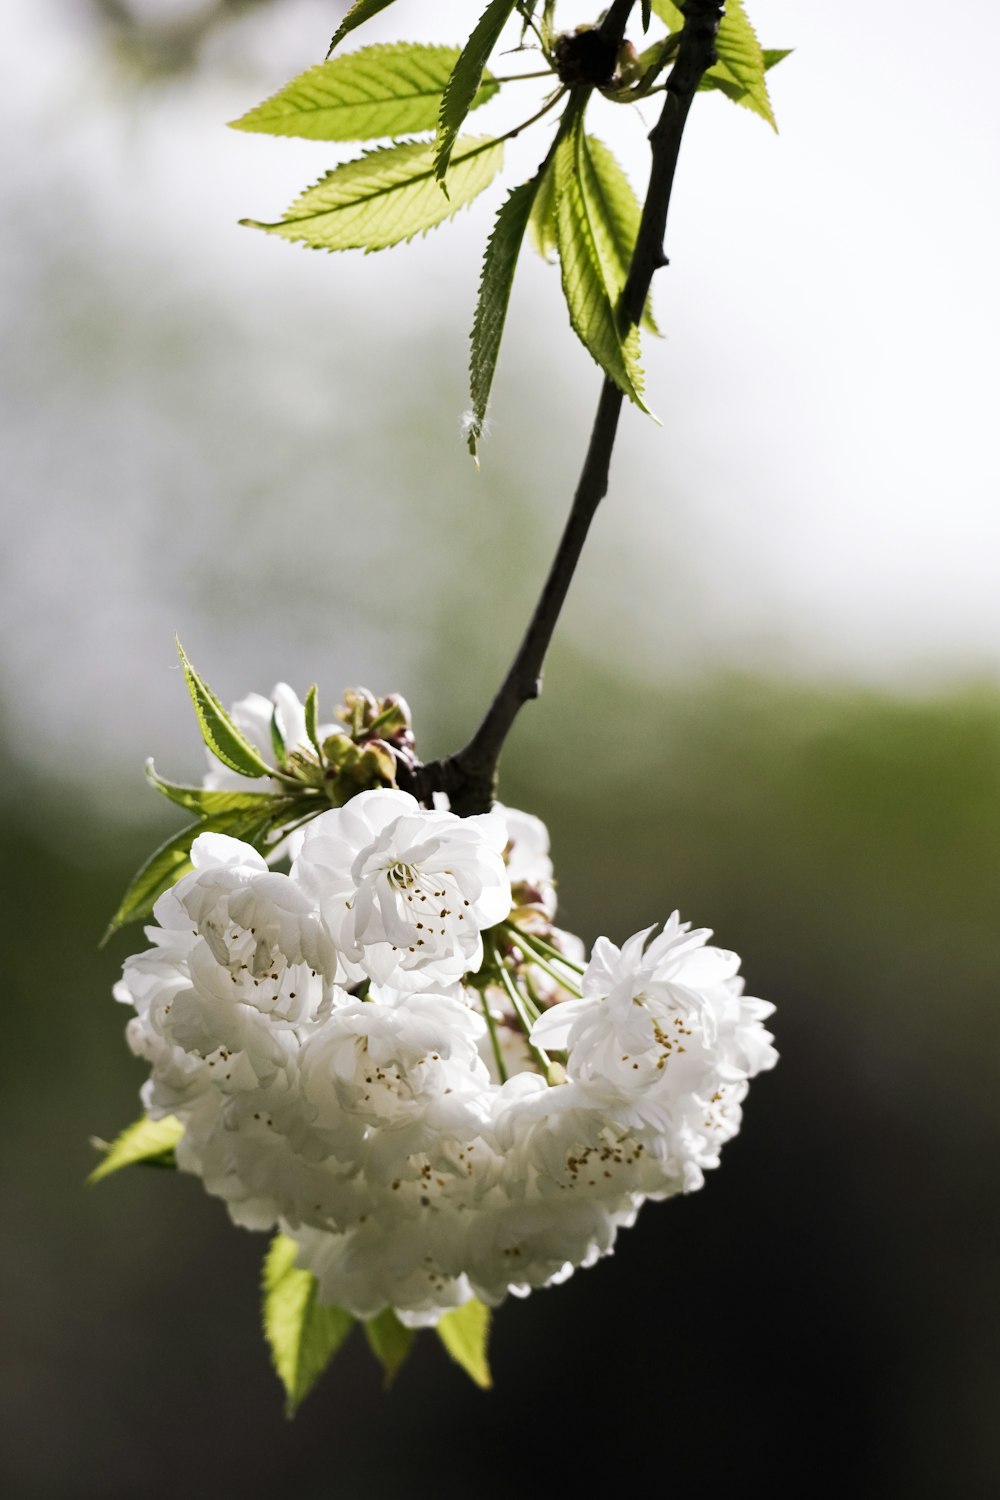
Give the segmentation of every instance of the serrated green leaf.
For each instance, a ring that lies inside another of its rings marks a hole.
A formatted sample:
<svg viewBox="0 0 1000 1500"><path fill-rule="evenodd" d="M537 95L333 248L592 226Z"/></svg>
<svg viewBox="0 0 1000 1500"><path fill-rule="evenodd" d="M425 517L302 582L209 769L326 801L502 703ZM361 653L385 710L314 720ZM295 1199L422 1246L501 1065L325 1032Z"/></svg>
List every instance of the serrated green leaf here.
<svg viewBox="0 0 1000 1500"><path fill-rule="evenodd" d="M471 454L476 457L483 428L516 266L533 202L543 173L514 189L500 209L486 250L471 338L470 373L471 410L467 424L467 442Z"/></svg>
<svg viewBox="0 0 1000 1500"><path fill-rule="evenodd" d="M225 765L238 773L253 779L272 775L273 771L239 729L221 703L192 665L178 639L177 648L204 742L216 757Z"/></svg>
<svg viewBox="0 0 1000 1500"><path fill-rule="evenodd" d="M306 732L321 765L323 761L323 752L319 741L318 726L318 711L317 707L318 691L318 686L314 683L310 687L305 698L304 709Z"/></svg>
<svg viewBox="0 0 1000 1500"><path fill-rule="evenodd" d="M106 1154L103 1159L87 1178L88 1185L94 1185L114 1173L130 1165L143 1164L164 1167L176 1167L175 1148L184 1131L184 1125L176 1117L168 1116L158 1120L143 1117L122 1131L110 1145L94 1139L92 1143Z"/></svg>
<svg viewBox="0 0 1000 1500"><path fill-rule="evenodd" d="M158 897L191 869L190 850L195 838L203 831L228 832L240 815L234 812L190 824L157 848L139 869L127 888L122 900L101 941L105 943L113 933L129 922L142 919L150 913Z"/></svg>
<svg viewBox="0 0 1000 1500"><path fill-rule="evenodd" d="M385 1390L389 1389L410 1352L415 1336L414 1331L401 1323L391 1308L364 1322L365 1335L372 1350L383 1367Z"/></svg>
<svg viewBox="0 0 1000 1500"><path fill-rule="evenodd" d="M794 49L776 49L762 48L762 54L764 62L765 71L768 71L786 58L791 55Z"/></svg>
<svg viewBox="0 0 1000 1500"><path fill-rule="evenodd" d="M765 66L763 54L755 32L746 14L742 0L727 0L726 9L720 23L716 39L717 62L706 74L703 82L720 89L735 102L758 114L777 130L765 80Z"/></svg>
<svg viewBox="0 0 1000 1500"><path fill-rule="evenodd" d="M151 785L172 802L198 814L202 818L212 817L222 813L241 811L262 813L271 808L278 802L287 800L272 792L265 792L222 789L211 789L174 783L160 777L156 772L154 763L151 758L146 764L146 776Z"/></svg>
<svg viewBox="0 0 1000 1500"><path fill-rule="evenodd" d="M613 382L643 411L648 411L642 396L642 373L638 365L639 329L629 326L623 337L619 301L620 286L606 274L599 221L600 207L592 199L592 177L582 113L556 147L553 160L556 186L556 225L563 289L572 326L588 351Z"/></svg>
<svg viewBox="0 0 1000 1500"><path fill-rule="evenodd" d="M273 852L273 847L280 842L280 830L287 825L298 824L320 814L328 805L326 800L312 793L306 792L302 795L275 800L270 808L255 812L249 809L240 815L240 820L230 832L230 836L237 838L250 845L266 858Z"/></svg>
<svg viewBox="0 0 1000 1500"><path fill-rule="evenodd" d="M551 162L546 162L542 170L528 223L528 234L535 250L546 261L553 261L557 255L557 237L555 217L556 198L555 187L555 176Z"/></svg>
<svg viewBox="0 0 1000 1500"><path fill-rule="evenodd" d="M766 67L760 43L745 11L743 0L727 0L726 10L720 23L716 44L719 61L709 72L711 77L721 79L727 71L735 85L742 90L737 102L757 113L777 130L765 80Z"/></svg>
<svg viewBox="0 0 1000 1500"><path fill-rule="evenodd" d="M319 797L300 796L287 798L263 798L268 807L238 807L203 818L187 826L156 849L132 879L102 939L104 944L120 927L149 915L158 897L191 870L190 850L195 839L203 833L222 833L248 843L262 853L266 853L269 836L281 826L313 813L318 814L327 804Z"/></svg>
<svg viewBox="0 0 1000 1500"><path fill-rule="evenodd" d="M459 48L405 43L375 45L328 60L304 72L269 99L231 124L237 130L329 141L369 140L430 130L436 126L443 94L459 56ZM485 72L469 108L477 108L498 93L499 85Z"/></svg>
<svg viewBox="0 0 1000 1500"><path fill-rule="evenodd" d="M297 199L280 222L269 224L244 219L243 223L319 249L338 250L361 248L369 252L385 248L420 235L453 215L485 189L503 165L503 142L488 138L463 138L456 149L449 178L449 198L445 199L435 180L433 151L429 145L417 142L376 149L335 169Z"/></svg>
<svg viewBox="0 0 1000 1500"><path fill-rule="evenodd" d="M385 9L394 0L355 0L355 3L347 13L332 38L328 51L328 57L346 35Z"/></svg>
<svg viewBox="0 0 1000 1500"><path fill-rule="evenodd" d="M514 8L515 0L491 0L456 61L441 100L437 128L435 171L438 181L444 181L458 138L458 134L480 88L486 64ZM448 191L450 196L451 185L449 180Z"/></svg>
<svg viewBox="0 0 1000 1500"><path fill-rule="evenodd" d="M716 40L717 63L705 73L699 86L702 90L714 89L723 93L734 102L756 113L777 129L765 81L765 71L788 53L782 50L769 65L746 13L743 0L728 0L718 30ZM653 0L654 11L673 30L679 30L683 24L683 15L670 0ZM780 49L772 49L772 56Z"/></svg>
<svg viewBox="0 0 1000 1500"><path fill-rule="evenodd" d="M449 1312L440 1319L435 1330L448 1353L481 1389L491 1389L492 1381L487 1352L491 1320L491 1310L474 1298L464 1305Z"/></svg>
<svg viewBox="0 0 1000 1500"><path fill-rule="evenodd" d="M323 1373L349 1334L356 1320L342 1308L321 1304L317 1298L318 1285L314 1274L295 1266L298 1244L289 1237L279 1234L273 1240L265 1258L262 1282L263 1301L262 1305L263 1325L273 1365L286 1393L286 1414L291 1417Z"/></svg>
<svg viewBox="0 0 1000 1500"><path fill-rule="evenodd" d="M606 280L619 296L624 288L630 267L641 218L641 207L626 175L609 148L594 136L586 135L581 160L587 179L587 191L594 210L593 222L596 242ZM659 334L648 300L641 325L654 334Z"/></svg>

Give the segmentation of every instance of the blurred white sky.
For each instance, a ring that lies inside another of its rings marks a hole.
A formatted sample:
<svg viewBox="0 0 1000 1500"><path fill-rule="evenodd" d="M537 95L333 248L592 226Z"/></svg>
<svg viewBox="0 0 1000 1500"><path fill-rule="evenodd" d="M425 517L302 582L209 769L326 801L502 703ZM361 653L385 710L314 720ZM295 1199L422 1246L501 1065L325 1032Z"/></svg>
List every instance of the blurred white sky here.
<svg viewBox="0 0 1000 1500"><path fill-rule="evenodd" d="M237 227L241 215L273 218L338 156L327 146L232 133L222 125L322 56L338 6L283 0L212 40L192 78L156 86L126 83L73 0L14 0L0 57L0 121L11 152L3 278L6 543L0 569L0 673L15 741L47 736L52 754L112 747L125 759L190 738L166 666L175 627L224 697L323 672L331 697L346 680L410 691L423 669L420 631L450 587L480 598L494 550L537 509L546 540L562 524L599 387L595 370L568 331L554 271L527 257L519 274L497 389L494 436L477 477L458 438L468 331L481 251L501 188L417 245L370 257L316 255ZM997 315L1000 6L975 0L953 13L921 0L857 7L750 0L763 44L797 49L770 78L781 135L715 95L698 99L685 144L656 304L665 342L646 341L647 388L663 427L626 412L609 496L564 624L570 640L659 678L721 664L913 686L1000 672L1000 462L995 431ZM358 37L461 40L475 7L401 1ZM605 104L599 124L641 186L645 154L642 120ZM544 563L538 557L497 628L497 663L508 654ZM526 175L546 141L520 139L509 160ZM407 514L415 474L433 488L424 514ZM142 0L147 13L193 9L192 1ZM483 130L512 118L502 100L480 116Z"/></svg>

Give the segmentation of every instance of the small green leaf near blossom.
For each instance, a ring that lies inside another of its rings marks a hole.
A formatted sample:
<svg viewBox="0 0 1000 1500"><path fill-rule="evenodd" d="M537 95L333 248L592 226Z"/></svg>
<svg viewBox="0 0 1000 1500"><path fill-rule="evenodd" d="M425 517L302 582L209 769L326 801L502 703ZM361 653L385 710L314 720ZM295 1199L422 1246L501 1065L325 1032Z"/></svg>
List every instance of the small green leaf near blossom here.
<svg viewBox="0 0 1000 1500"><path fill-rule="evenodd" d="M155 1120L143 1117L125 1129L109 1144L94 1140L93 1145L105 1152L104 1158L87 1179L88 1185L94 1185L116 1172L132 1165L141 1164L163 1167L176 1167L174 1150L184 1131L184 1124L174 1115Z"/></svg>
<svg viewBox="0 0 1000 1500"><path fill-rule="evenodd" d="M491 1320L490 1309L474 1298L463 1305L448 1312L437 1323L435 1331L449 1355L481 1389L491 1389L492 1381L487 1351Z"/></svg>
<svg viewBox="0 0 1000 1500"><path fill-rule="evenodd" d="M460 54L457 47L396 43L375 45L327 60L299 75L269 99L231 123L233 129L326 141L372 140L435 129L444 91ZM498 93L499 85L485 72L468 108L477 108Z"/></svg>
<svg viewBox="0 0 1000 1500"><path fill-rule="evenodd" d="M195 838L203 831L229 832L240 815L234 812L190 824L157 848L142 865L131 881L101 941L105 943L116 930L133 921L139 920L149 914L159 896L191 869L190 850Z"/></svg>
<svg viewBox="0 0 1000 1500"><path fill-rule="evenodd" d="M193 843L202 833L220 833L242 840L264 854L271 836L283 825L322 811L325 805L317 796L281 797L259 795L260 806L254 794L242 794L244 798L254 795L254 804L238 806L208 816L188 825L157 848L132 879L102 939L103 944L120 928L149 915L159 897L192 869L190 854ZM178 791L197 793L198 788L177 788Z"/></svg>
<svg viewBox="0 0 1000 1500"><path fill-rule="evenodd" d="M274 792L230 789L212 789L175 783L160 777L151 758L146 764L146 776L151 785L169 800L205 818L233 812L266 812L279 801L287 801Z"/></svg>
<svg viewBox="0 0 1000 1500"><path fill-rule="evenodd" d="M452 216L482 192L499 172L503 159L503 142L488 138L464 138L457 145L449 176L449 199L444 197L435 180L433 148L427 143L414 142L379 148L334 169L296 200L281 221L269 224L245 219L242 223L319 249L340 250L359 248L371 252L414 238Z"/></svg>
<svg viewBox="0 0 1000 1500"><path fill-rule="evenodd" d="M515 0L491 0L457 59L440 102L435 153L435 175L440 182L445 179L458 139L458 133L480 90L486 64L514 8Z"/></svg>
<svg viewBox="0 0 1000 1500"><path fill-rule="evenodd" d="M470 371L471 410L467 422L467 442L471 454L475 457L482 434L514 276L525 231L542 175L538 174L534 179L515 188L500 209L486 250L471 338Z"/></svg>
<svg viewBox="0 0 1000 1500"><path fill-rule="evenodd" d="M389 1389L393 1384L400 1369L410 1353L415 1337L414 1330L402 1324L396 1314L390 1307L375 1317L364 1322L364 1331L370 1347L383 1368L385 1390Z"/></svg>
<svg viewBox="0 0 1000 1500"><path fill-rule="evenodd" d="M314 682L310 687L307 693L304 704L304 713L306 732L309 740L312 745L321 764L323 759L322 749L319 741L318 722L318 687Z"/></svg>
<svg viewBox="0 0 1000 1500"><path fill-rule="evenodd" d="M556 147L553 160L556 190L556 227L564 293L572 325L581 341L609 378L643 411L648 411L643 398L642 372L639 366L639 329L630 326L623 335L620 308L620 284L610 268L605 246L607 227L603 222L601 199L594 196L593 169L581 113Z"/></svg>
<svg viewBox="0 0 1000 1500"><path fill-rule="evenodd" d="M394 0L355 0L355 3L347 13L332 38L328 51L328 57L346 35L388 7Z"/></svg>
<svg viewBox="0 0 1000 1500"><path fill-rule="evenodd" d="M239 729L214 693L196 671L178 639L177 648L204 742L216 758L231 770L253 779L273 775L273 770Z"/></svg>
<svg viewBox="0 0 1000 1500"><path fill-rule="evenodd" d="M321 1304L317 1298L318 1284L313 1273L296 1267L297 1243L289 1237L279 1234L273 1240L265 1258L262 1283L263 1297L262 1311L264 1332L271 1354L273 1365L286 1393L286 1414L291 1417L323 1373L351 1331L356 1319L341 1308Z"/></svg>

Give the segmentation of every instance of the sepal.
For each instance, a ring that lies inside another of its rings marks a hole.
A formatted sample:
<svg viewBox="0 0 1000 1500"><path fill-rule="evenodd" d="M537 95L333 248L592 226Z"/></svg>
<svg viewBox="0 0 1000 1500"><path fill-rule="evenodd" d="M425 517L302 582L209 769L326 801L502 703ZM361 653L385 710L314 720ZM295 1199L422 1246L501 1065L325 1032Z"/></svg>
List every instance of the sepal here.
<svg viewBox="0 0 1000 1500"><path fill-rule="evenodd" d="M364 1322L364 1331L370 1347L382 1366L384 1373L384 1387L387 1391L393 1385L400 1369L410 1353L415 1337L415 1332L401 1323L395 1312L390 1307L375 1317Z"/></svg>
<svg viewBox="0 0 1000 1500"><path fill-rule="evenodd" d="M463 1305L448 1312L438 1322L435 1331L447 1352L477 1386L483 1390L492 1388L492 1379L488 1358L488 1345L491 1323L491 1310L475 1298Z"/></svg>
<svg viewBox="0 0 1000 1500"><path fill-rule="evenodd" d="M87 1185L94 1185L125 1167L139 1164L163 1168L176 1168L175 1147L184 1132L184 1124L173 1115L155 1120L144 1117L127 1127L110 1144L93 1136L90 1143L105 1154L103 1159L87 1178Z"/></svg>
<svg viewBox="0 0 1000 1500"><path fill-rule="evenodd" d="M273 1366L286 1393L286 1416L293 1416L349 1335L356 1321L352 1315L341 1308L322 1304L317 1300L318 1284L312 1272L298 1268L295 1263L298 1250L296 1240L279 1233L272 1241L264 1261L262 1284L262 1314L265 1337L269 1347Z"/></svg>

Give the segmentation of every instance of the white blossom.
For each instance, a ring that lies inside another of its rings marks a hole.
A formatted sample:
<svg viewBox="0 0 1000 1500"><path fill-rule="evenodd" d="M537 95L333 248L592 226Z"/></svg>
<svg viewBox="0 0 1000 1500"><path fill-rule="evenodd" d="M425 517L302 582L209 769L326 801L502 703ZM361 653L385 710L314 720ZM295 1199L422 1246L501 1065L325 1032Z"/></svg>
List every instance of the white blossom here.
<svg viewBox="0 0 1000 1500"><path fill-rule="evenodd" d="M367 977L379 986L405 993L451 985L479 967L483 953L481 931L505 919L511 908L510 884L502 857L507 838L503 817L495 813L462 819L447 811L423 810L411 795L389 789L359 793L341 809L332 809L308 824L292 875L317 902L343 958L354 965L353 978Z"/></svg>
<svg viewBox="0 0 1000 1500"><path fill-rule="evenodd" d="M507 828L508 840L506 859L511 885L518 897L538 906L550 920L555 915L556 897L552 863L549 852L549 837L547 827L537 816L498 804L497 810L503 814Z"/></svg>
<svg viewBox="0 0 1000 1500"><path fill-rule="evenodd" d="M115 997L135 1008L128 1043L151 1067L142 1098L151 1115L177 1114L184 1126L176 1158L246 1228L287 1232L299 1245L299 1263L316 1274L320 1298L367 1318L391 1305L408 1324L429 1323L475 1296L491 1304L559 1281L610 1251L645 1199L696 1189L738 1127L749 1079L776 1061L765 1020L773 1007L744 995L738 960L673 915L655 939L650 928L618 947L601 937L579 981L580 940L553 927L554 891L543 826L512 811L463 820L394 790L363 793L311 824L290 875L277 875L251 847L221 835L204 835L192 846L193 870L157 901L147 950L127 960ZM491 948L491 967L480 972L484 932L511 914L511 882L534 893ZM544 1011L526 1037L522 1021L532 1005Z"/></svg>

